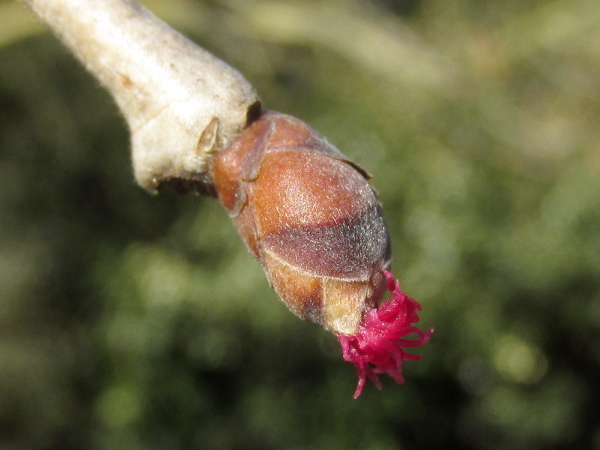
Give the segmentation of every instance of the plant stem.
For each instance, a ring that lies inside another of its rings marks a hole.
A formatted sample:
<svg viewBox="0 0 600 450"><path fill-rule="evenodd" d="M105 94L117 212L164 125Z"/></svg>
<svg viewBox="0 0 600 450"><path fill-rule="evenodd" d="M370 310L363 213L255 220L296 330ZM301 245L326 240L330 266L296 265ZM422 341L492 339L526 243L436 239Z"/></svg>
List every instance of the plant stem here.
<svg viewBox="0 0 600 450"><path fill-rule="evenodd" d="M24 0L31 10L47 24L112 94L128 123L132 138L132 156L135 178L141 186L153 192L165 184L206 193L212 191L209 173L211 154L226 147L260 108L259 100L253 88L239 72L201 48L163 22L133 0Z"/></svg>

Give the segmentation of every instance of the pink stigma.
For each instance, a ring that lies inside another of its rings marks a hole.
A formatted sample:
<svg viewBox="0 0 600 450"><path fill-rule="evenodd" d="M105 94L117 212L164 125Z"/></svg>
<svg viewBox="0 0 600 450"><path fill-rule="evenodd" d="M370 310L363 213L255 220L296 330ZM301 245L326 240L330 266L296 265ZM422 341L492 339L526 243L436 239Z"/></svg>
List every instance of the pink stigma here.
<svg viewBox="0 0 600 450"><path fill-rule="evenodd" d="M399 282L395 280L391 272L384 271L388 286L388 290L392 293L392 298L375 308L367 310L364 314L357 333L353 336L337 335L342 348L344 360L354 363L357 369L359 378L354 398L358 397L361 393L367 378L373 381L377 388L382 389L378 374L386 373L401 385L404 381L402 374L402 360L418 361L422 356L407 353L403 348L417 347L426 345L434 329L424 332L412 324L419 321L418 313L421 309L421 305L413 299L408 297L400 288ZM413 333L417 335L417 339L406 340L402 337Z"/></svg>

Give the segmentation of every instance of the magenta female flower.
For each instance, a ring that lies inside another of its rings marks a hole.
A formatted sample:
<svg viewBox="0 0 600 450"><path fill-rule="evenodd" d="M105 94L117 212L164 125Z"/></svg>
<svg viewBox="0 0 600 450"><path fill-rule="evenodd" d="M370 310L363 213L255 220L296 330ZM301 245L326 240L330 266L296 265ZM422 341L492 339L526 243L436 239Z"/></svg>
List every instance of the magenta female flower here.
<svg viewBox="0 0 600 450"><path fill-rule="evenodd" d="M356 334L352 336L344 335L338 335L338 339L341 345L344 359L355 364L359 375L359 382L353 398L357 398L361 393L367 377L373 381L379 390L382 386L377 374L386 373L401 385L404 381L402 374L402 360L418 361L421 356L408 353L402 348L423 346L427 343L434 329L425 332L412 325L420 320L417 313L421 309L421 305L413 299L408 297L400 288L399 282L394 280L392 273L386 270L384 274L387 280L388 288L393 297L376 308L372 308L364 312ZM416 334L419 338L410 340L402 339L408 334Z"/></svg>
<svg viewBox="0 0 600 450"><path fill-rule="evenodd" d="M356 364L359 374L359 385L355 396L359 395L367 377L379 386L378 373L387 373L397 381L402 383L401 360L419 358L404 352L403 347L425 345L431 332L424 333L412 326L418 319L419 304L404 294L389 272L391 261L390 243L380 203L375 192L368 182L369 175L302 121L284 114L268 111L255 121L226 150L216 154L212 174L216 191L250 251L261 264L271 285L290 310L301 318L316 322L337 335L342 346L344 358ZM392 292L392 299L378 306L387 289ZM418 333L420 340L408 341L402 338L409 333Z"/></svg>

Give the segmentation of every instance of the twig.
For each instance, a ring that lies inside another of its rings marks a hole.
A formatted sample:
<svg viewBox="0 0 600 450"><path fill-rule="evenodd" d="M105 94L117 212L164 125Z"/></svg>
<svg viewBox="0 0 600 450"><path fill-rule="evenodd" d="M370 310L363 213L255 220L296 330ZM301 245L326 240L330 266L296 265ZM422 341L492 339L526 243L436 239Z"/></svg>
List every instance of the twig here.
<svg viewBox="0 0 600 450"><path fill-rule="evenodd" d="M23 0L50 27L112 94L126 119L132 134L132 155L135 178L142 187L154 192L163 185L170 184L180 189L210 193L212 189L208 172L211 154L226 147L260 109L259 100L254 90L240 73L178 33L133 0Z"/></svg>

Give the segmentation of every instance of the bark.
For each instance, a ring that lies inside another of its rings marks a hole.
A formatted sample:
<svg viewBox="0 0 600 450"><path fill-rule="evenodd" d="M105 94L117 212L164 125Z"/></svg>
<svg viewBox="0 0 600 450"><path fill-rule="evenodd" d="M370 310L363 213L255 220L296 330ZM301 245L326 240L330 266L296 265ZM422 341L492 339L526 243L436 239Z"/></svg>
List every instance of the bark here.
<svg viewBox="0 0 600 450"><path fill-rule="evenodd" d="M169 184L186 191L193 190L204 193L212 193L210 172L211 154L227 147L232 140L260 110L259 99L253 88L239 72L198 46L163 22L133 0L24 0L31 10L49 26L108 90L113 95L131 130L133 168L137 182L148 191L156 192L162 185Z"/></svg>

